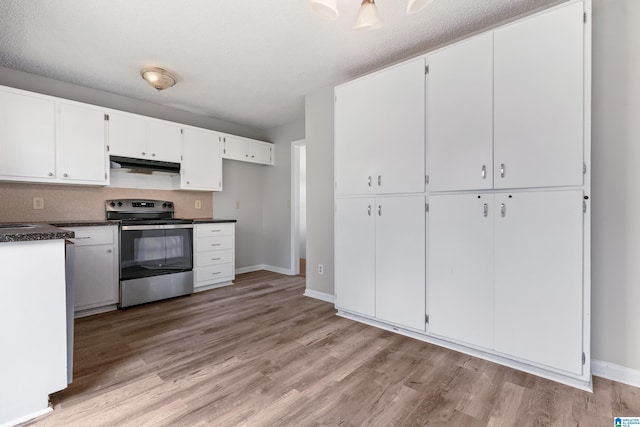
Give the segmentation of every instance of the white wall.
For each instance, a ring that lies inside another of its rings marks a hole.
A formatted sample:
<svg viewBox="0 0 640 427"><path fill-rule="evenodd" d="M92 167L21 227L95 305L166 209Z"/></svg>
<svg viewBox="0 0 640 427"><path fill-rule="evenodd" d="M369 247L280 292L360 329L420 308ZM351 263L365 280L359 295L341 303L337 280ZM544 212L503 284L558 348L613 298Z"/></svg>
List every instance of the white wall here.
<svg viewBox="0 0 640 427"><path fill-rule="evenodd" d="M262 180L263 169L268 167L255 164L223 159L223 191L214 194L213 213L215 218L227 219L236 219L236 269L260 265L264 263L263 251L264 245L263 233L262 208L263 201Z"/></svg>
<svg viewBox="0 0 640 427"><path fill-rule="evenodd" d="M307 149L307 262L306 288L311 290L334 295L334 204L333 200L334 164L333 160L334 154L333 130L334 124L334 100L333 87L328 87L307 95L305 99L305 118ZM319 263L324 265L324 274L319 276L317 267Z"/></svg>
<svg viewBox="0 0 640 427"><path fill-rule="evenodd" d="M592 357L596 359L640 370L640 23L640 2L636 0L593 0L593 27L592 178Z"/></svg>
<svg viewBox="0 0 640 427"><path fill-rule="evenodd" d="M292 270L291 261L291 141L305 139L305 123L303 117L301 117L293 123L266 130L268 140L274 143L275 155L275 167L263 166L262 185L263 209L264 264L288 272Z"/></svg>

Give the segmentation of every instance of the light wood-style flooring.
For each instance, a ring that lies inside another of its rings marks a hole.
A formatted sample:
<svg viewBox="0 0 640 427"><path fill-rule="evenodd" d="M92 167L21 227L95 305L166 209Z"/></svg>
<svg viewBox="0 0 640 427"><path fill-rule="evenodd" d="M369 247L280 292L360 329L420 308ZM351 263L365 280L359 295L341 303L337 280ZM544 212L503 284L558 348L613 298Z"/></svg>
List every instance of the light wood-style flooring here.
<svg viewBox="0 0 640 427"><path fill-rule="evenodd" d="M235 285L185 297L76 320L74 384L51 397L55 411L29 424L42 426L312 426L321 425L366 426L612 426L614 416L640 416L640 389L595 377L593 394L336 316L333 305L303 296L304 278L262 272L239 275Z"/></svg>

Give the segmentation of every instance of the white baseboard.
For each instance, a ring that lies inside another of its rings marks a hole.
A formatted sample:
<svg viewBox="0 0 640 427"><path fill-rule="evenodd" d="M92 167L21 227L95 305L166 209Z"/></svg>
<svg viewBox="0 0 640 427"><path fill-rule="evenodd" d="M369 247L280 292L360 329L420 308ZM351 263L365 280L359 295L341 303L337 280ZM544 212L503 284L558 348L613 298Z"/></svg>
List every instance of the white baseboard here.
<svg viewBox="0 0 640 427"><path fill-rule="evenodd" d="M290 269L262 264L255 265L246 267L238 268L235 270L236 274L240 274L257 271L264 270L281 274L288 275L294 275L293 271Z"/></svg>
<svg viewBox="0 0 640 427"><path fill-rule="evenodd" d="M317 299L334 304L335 302L335 297L334 295L306 288L304 293L304 297L305 296Z"/></svg>
<svg viewBox="0 0 640 427"><path fill-rule="evenodd" d="M592 375L622 383L640 388L640 370L637 370L612 363L592 359L591 361Z"/></svg>

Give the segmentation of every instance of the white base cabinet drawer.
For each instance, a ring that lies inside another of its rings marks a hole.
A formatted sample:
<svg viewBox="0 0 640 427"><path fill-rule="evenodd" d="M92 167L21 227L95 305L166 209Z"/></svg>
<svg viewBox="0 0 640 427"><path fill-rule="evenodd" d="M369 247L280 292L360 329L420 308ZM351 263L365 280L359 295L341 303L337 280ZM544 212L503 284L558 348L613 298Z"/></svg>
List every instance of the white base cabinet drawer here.
<svg viewBox="0 0 640 427"><path fill-rule="evenodd" d="M200 268L196 270L196 283L198 284L202 282L218 281L221 279L227 279L233 276L233 263L222 264L213 266Z"/></svg>
<svg viewBox="0 0 640 427"><path fill-rule="evenodd" d="M200 253L196 254L196 268L203 267L220 264L229 263L233 262L233 251L229 250L224 251L215 251Z"/></svg>
<svg viewBox="0 0 640 427"><path fill-rule="evenodd" d="M196 241L196 253L201 253L206 251L217 250L224 250L233 248L233 236L221 236L217 237L198 238Z"/></svg>
<svg viewBox="0 0 640 427"><path fill-rule="evenodd" d="M232 236L234 233L234 224L224 223L217 223L213 224L197 224L196 231L196 238L212 237L219 236Z"/></svg>

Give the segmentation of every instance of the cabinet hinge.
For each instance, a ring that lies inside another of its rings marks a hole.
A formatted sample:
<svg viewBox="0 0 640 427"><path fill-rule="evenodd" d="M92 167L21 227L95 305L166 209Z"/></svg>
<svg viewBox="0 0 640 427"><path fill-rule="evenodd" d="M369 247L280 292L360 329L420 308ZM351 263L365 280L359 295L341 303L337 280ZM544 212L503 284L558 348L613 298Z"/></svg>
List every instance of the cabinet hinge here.
<svg viewBox="0 0 640 427"><path fill-rule="evenodd" d="M181 162L183 160L183 156L181 154Z"/></svg>
<svg viewBox="0 0 640 427"><path fill-rule="evenodd" d="M583 174L585 174L586 176L587 170L587 166L585 161L583 164Z"/></svg>
<svg viewBox="0 0 640 427"><path fill-rule="evenodd" d="M109 121L109 116L108 114L104 114L104 119L105 121Z"/></svg>
<svg viewBox="0 0 640 427"><path fill-rule="evenodd" d="M425 212L429 212L429 204L427 203L425 203Z"/></svg>
<svg viewBox="0 0 640 427"><path fill-rule="evenodd" d="M226 149L227 148L223 149L223 154L226 154Z"/></svg>
<svg viewBox="0 0 640 427"><path fill-rule="evenodd" d="M584 12L583 17L583 22L586 23L587 21L587 12Z"/></svg>
<svg viewBox="0 0 640 427"><path fill-rule="evenodd" d="M429 324L429 315L427 314L425 314L425 323L428 324Z"/></svg>
<svg viewBox="0 0 640 427"><path fill-rule="evenodd" d="M586 355L583 351L582 353L582 365L585 365L586 363Z"/></svg>
<svg viewBox="0 0 640 427"><path fill-rule="evenodd" d="M583 200L583 213L586 213L587 209L587 205L586 201Z"/></svg>
<svg viewBox="0 0 640 427"><path fill-rule="evenodd" d="M425 184L429 184L429 175L425 175Z"/></svg>
<svg viewBox="0 0 640 427"><path fill-rule="evenodd" d="M425 68L425 75L428 75L429 73L429 65L426 65Z"/></svg>

